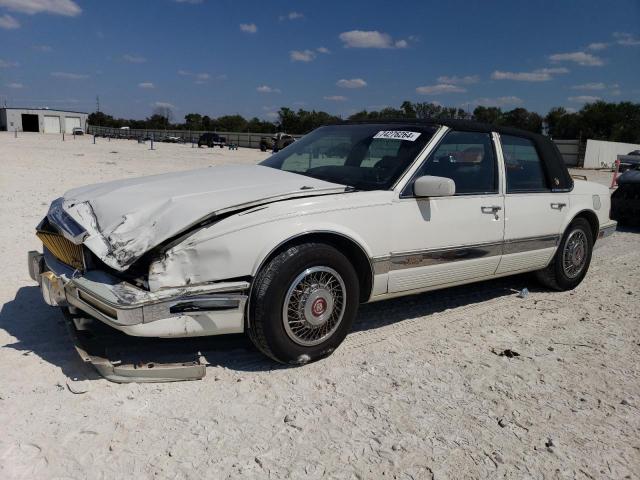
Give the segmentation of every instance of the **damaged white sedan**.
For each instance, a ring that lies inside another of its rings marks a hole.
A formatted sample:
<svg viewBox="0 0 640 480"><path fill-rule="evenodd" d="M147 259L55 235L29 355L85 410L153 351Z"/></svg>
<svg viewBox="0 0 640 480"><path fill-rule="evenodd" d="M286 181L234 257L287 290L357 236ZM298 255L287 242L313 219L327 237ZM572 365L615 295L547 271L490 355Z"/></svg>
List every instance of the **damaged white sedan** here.
<svg viewBox="0 0 640 480"><path fill-rule="evenodd" d="M261 351L280 362L303 363L328 355L346 338L361 303L536 270L543 283L557 289L573 289L586 275L595 241L616 229L609 217L610 197L605 187L571 178L557 149L548 138L517 130L467 122L407 122L353 123L322 127L256 166L229 165L106 183L74 189L54 201L36 231L44 246L43 253L29 252L30 275L40 283L45 302L88 315L130 335L150 337L184 337L246 332Z"/></svg>

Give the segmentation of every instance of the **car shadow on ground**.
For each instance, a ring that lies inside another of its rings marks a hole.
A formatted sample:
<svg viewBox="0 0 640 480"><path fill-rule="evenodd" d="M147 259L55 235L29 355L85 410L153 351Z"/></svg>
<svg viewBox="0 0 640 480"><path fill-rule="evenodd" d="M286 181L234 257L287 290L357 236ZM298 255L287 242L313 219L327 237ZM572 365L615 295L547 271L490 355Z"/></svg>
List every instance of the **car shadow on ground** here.
<svg viewBox="0 0 640 480"><path fill-rule="evenodd" d="M259 352L244 334L185 339L150 339L130 337L97 321L91 328L92 335L99 340L104 349L103 354L112 361L135 364L150 363L188 362L202 356L208 366L220 366L231 370L249 372L266 371L290 367L275 363ZM43 301L38 286L20 288L13 300L4 304L0 311L0 327L17 340L13 343L3 346L22 352L26 355L35 354L45 361L59 367L68 378L96 379L101 377L81 359L68 332L65 317L59 309L47 306ZM477 283L368 304L362 305L353 326L352 331L374 330L405 320L429 315L451 309L515 294L525 287L533 291L539 288L530 276L520 275L496 280Z"/></svg>
<svg viewBox="0 0 640 480"><path fill-rule="evenodd" d="M60 368L65 376L72 379L100 378L96 371L83 363L75 349L66 329L64 317L59 309L50 307L44 303L39 287L35 286L19 288L14 299L4 304L0 309L0 328L16 339L14 343L9 343L3 346L4 349L13 349L25 356L36 355L45 361Z"/></svg>

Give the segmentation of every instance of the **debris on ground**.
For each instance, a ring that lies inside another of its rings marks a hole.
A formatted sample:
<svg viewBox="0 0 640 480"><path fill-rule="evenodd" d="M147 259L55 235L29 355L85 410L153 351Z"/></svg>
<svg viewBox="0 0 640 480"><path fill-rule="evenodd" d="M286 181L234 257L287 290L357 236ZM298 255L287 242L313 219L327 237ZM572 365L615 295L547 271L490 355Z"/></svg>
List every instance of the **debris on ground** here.
<svg viewBox="0 0 640 480"><path fill-rule="evenodd" d="M517 297L520 298L524 299L525 298L529 295L529 290L526 288L524 288L518 292Z"/></svg>
<svg viewBox="0 0 640 480"><path fill-rule="evenodd" d="M490 350L495 354L502 357L503 356L509 358L517 357L521 355L519 353L515 351L510 349L506 349L502 351L498 352L494 349Z"/></svg>

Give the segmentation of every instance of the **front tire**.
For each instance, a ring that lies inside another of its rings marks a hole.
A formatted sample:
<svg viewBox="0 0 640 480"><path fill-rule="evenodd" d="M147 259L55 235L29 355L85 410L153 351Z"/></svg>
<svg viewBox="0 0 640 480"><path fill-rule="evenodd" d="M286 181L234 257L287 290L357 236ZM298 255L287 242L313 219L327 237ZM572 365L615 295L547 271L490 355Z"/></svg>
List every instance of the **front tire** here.
<svg viewBox="0 0 640 480"><path fill-rule="evenodd" d="M350 329L357 312L359 300L359 283L354 267L344 255L332 246L320 243L307 243L289 247L269 261L257 275L251 293L248 311L248 330L249 336L258 349L276 361L291 364L304 364L330 355L343 341Z"/></svg>
<svg viewBox="0 0 640 480"><path fill-rule="evenodd" d="M569 226L565 232L553 259L549 265L544 269L537 271L536 275L540 283L549 288L560 291L571 290L581 283L587 272L591 261L593 246L593 235L589 222L583 218L576 218Z"/></svg>

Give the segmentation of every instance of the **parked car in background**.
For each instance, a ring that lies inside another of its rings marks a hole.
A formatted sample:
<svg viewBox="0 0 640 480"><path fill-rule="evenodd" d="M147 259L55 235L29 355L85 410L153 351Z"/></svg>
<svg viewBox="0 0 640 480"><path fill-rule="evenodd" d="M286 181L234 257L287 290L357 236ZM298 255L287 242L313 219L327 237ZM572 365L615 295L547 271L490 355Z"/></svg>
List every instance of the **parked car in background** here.
<svg viewBox="0 0 640 480"><path fill-rule="evenodd" d="M129 335L148 337L184 337L246 332L261 352L282 363L301 364L332 354L349 332L360 304L525 272L535 272L542 284L557 290L574 289L588 272L594 244L615 231L616 223L609 219L610 199L606 186L571 178L556 146L547 137L515 129L462 121L344 123L319 128L257 165L226 165L75 188L54 201L35 232L43 244L43 253L28 252L29 273L40 285L46 302L101 321Z"/></svg>
<svg viewBox="0 0 640 480"><path fill-rule="evenodd" d="M265 152L273 149L274 141L269 137L262 136L260 140L259 147L262 152Z"/></svg>
<svg viewBox="0 0 640 480"><path fill-rule="evenodd" d="M281 150L295 142L295 138L291 135L283 133L278 133L272 137L273 145L272 149L274 154Z"/></svg>
<svg viewBox="0 0 640 480"><path fill-rule="evenodd" d="M619 172L622 173L628 170L640 170L640 150L635 150L630 152L626 155L618 155L616 159L620 162L619 167Z"/></svg>
<svg viewBox="0 0 640 480"><path fill-rule="evenodd" d="M75 135L84 135L84 131L82 128L78 127L74 127L72 130L72 134Z"/></svg>
<svg viewBox="0 0 640 480"><path fill-rule="evenodd" d="M198 143L198 147L206 146L210 148L217 146L223 148L227 145L227 141L226 137L221 136L216 133L203 133L199 138Z"/></svg>
<svg viewBox="0 0 640 480"><path fill-rule="evenodd" d="M291 135L282 133L278 133L271 137L261 137L259 146L260 150L264 152L270 150L274 153L276 153L294 142L295 138Z"/></svg>

